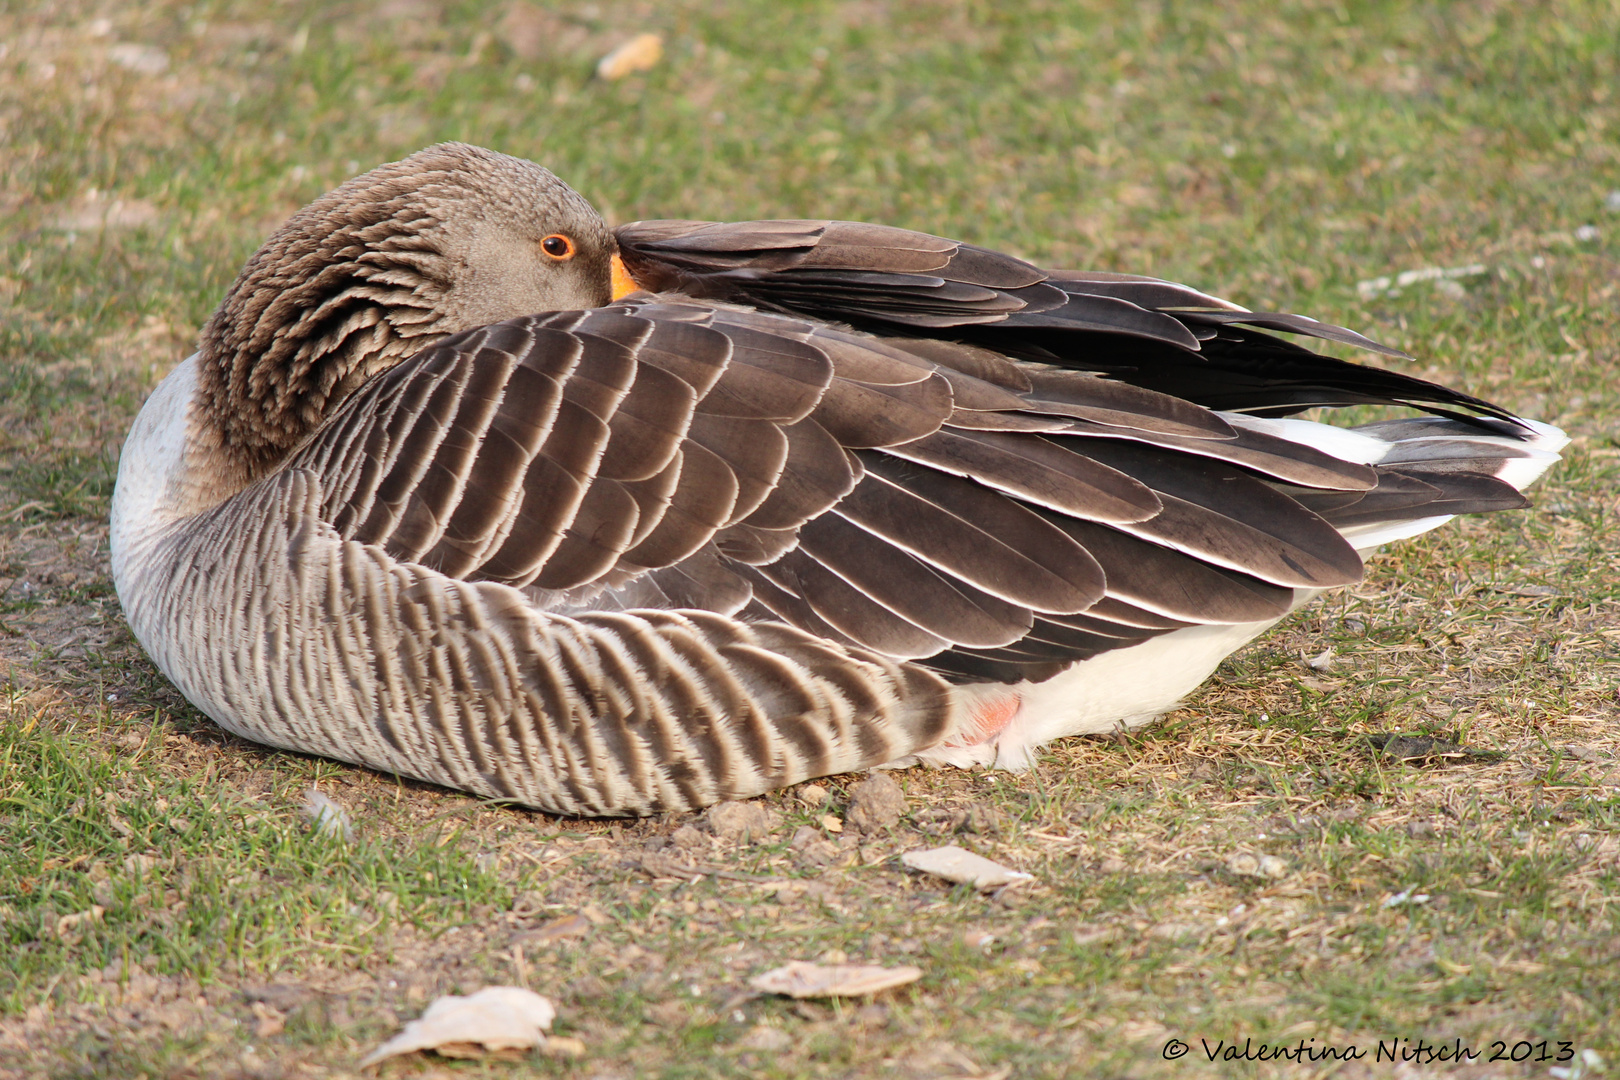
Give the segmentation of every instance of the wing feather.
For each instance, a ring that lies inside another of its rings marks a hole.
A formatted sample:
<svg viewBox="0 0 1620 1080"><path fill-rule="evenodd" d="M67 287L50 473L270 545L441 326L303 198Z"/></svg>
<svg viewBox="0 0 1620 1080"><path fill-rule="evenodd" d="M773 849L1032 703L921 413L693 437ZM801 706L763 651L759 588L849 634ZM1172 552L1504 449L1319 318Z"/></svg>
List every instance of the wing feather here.
<svg viewBox="0 0 1620 1080"><path fill-rule="evenodd" d="M1231 309L1184 286L1117 275L1046 275L1020 260L916 233L832 222L771 222L737 226L643 222L641 239L676 283L727 281L728 294L800 314L743 309L700 296L637 296L600 310L541 314L449 338L370 382L293 461L322 475L330 518L344 535L465 579L501 581L570 616L667 607L784 624L870 656L916 660L959 679L1043 677L1068 663L1192 624L1257 622L1286 612L1297 589L1356 580L1361 560L1333 526L1505 503L1517 496L1498 481L1458 479L1444 447L1410 446L1407 461L1366 467L1290 441L1256 421L1230 423L1198 402L1119 379L1108 350L1061 356L1060 341L1133 341L1137 356L1201 356L1257 346L1258 329L1306 325ZM591 770L624 753L700 764L691 775L825 755L824 733L731 725L725 734L657 718L620 746L567 736L551 750ZM654 645L614 622L622 663L664 672L692 702L725 699L727 690L684 668L669 633ZM858 326L912 327L888 338L807 319L834 303L861 304ZM917 331L965 315L974 321L953 341ZM692 779L675 765L656 781L679 798ZM486 661L472 656L446 660L473 670Z"/></svg>

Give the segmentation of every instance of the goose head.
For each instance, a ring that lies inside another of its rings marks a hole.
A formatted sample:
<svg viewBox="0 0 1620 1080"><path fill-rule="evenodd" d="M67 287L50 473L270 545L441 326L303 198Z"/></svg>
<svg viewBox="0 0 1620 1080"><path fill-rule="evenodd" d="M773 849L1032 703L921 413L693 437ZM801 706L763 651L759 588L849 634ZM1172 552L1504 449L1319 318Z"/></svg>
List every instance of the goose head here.
<svg viewBox="0 0 1620 1080"><path fill-rule="evenodd" d="M292 216L249 260L202 332L198 358L198 391L191 417L193 448L207 457L221 497L263 475L308 435L336 405L371 377L449 334L534 312L599 307L612 299L616 245L610 230L587 201L547 170L531 162L465 144L439 144L353 178Z"/></svg>

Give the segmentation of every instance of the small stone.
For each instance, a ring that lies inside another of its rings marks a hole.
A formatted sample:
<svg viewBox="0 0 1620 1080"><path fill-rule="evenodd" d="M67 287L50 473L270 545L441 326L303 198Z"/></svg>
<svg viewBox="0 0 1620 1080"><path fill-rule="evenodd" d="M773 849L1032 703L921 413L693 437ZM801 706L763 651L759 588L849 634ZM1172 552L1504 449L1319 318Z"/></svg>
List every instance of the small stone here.
<svg viewBox="0 0 1620 1080"><path fill-rule="evenodd" d="M851 802L845 817L846 823L861 832L874 832L890 828L897 823L906 806L903 791L893 778L884 772L877 772L851 789Z"/></svg>
<svg viewBox="0 0 1620 1080"><path fill-rule="evenodd" d="M679 850L688 851L698 850L706 846L706 840L703 834L697 829L690 825L683 825L670 836L670 843Z"/></svg>
<svg viewBox="0 0 1620 1080"><path fill-rule="evenodd" d="M107 54L109 60L118 65L139 74L153 76L163 74L170 65L168 54L160 48L132 43L120 43L109 47Z"/></svg>
<svg viewBox="0 0 1620 1080"><path fill-rule="evenodd" d="M801 802L810 807L817 807L826 802L828 795L827 789L815 784L805 784L797 789L797 796Z"/></svg>
<svg viewBox="0 0 1620 1080"><path fill-rule="evenodd" d="M1260 876L1260 866L1258 857L1251 853L1245 852L1239 852L1229 857L1226 863L1226 869L1236 875L1254 877Z"/></svg>
<svg viewBox="0 0 1620 1080"><path fill-rule="evenodd" d="M793 1044L793 1039L788 1033L778 1028L759 1023L747 1032L736 1045L741 1049L775 1053L789 1049Z"/></svg>
<svg viewBox="0 0 1620 1080"><path fill-rule="evenodd" d="M845 854L837 845L822 839L817 839L800 850L801 861L810 866L828 866L844 861Z"/></svg>
<svg viewBox="0 0 1620 1080"><path fill-rule="evenodd" d="M1003 826L1003 815L993 806L987 803L979 803L968 808L966 822L966 830L981 836L995 836L1001 833Z"/></svg>
<svg viewBox="0 0 1620 1080"><path fill-rule="evenodd" d="M275 983L273 984L249 984L241 989L242 996L252 1005L262 1004L275 1011L284 1014L297 1007L314 996L314 992L302 984L292 983ZM256 1016L259 1010L253 1009Z"/></svg>
<svg viewBox="0 0 1620 1080"><path fill-rule="evenodd" d="M731 801L717 804L709 809L706 816L709 829L718 839L730 843L743 843L764 838L772 829L772 819L765 806L756 801L742 802Z"/></svg>

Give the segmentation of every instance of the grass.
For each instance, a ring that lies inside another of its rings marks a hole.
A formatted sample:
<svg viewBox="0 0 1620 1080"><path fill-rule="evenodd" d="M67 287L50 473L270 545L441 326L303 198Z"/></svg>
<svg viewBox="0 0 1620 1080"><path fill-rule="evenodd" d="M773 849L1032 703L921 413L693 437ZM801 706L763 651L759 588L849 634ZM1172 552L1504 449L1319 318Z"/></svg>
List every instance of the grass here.
<svg viewBox="0 0 1620 1080"><path fill-rule="evenodd" d="M1462 1066L1467 1077L1620 1071L1620 561L1613 542L1620 482L1620 11L1612 2L1176 4L911 2L491 4L398 0L376 5L127 2L0 5L0 708L0 1075L336 1077L440 993L522 981L551 996L584 1058L385 1064L382 1076L1153 1076L1392 1075L1392 1063L1208 1061L1205 1042L1408 1047L1457 1040L1508 1059ZM1237 656L1186 706L1144 732L1055 746L1030 775L903 772L908 811L891 830L834 832L856 777L769 796L770 833L738 844L695 817L619 823L561 821L233 740L198 715L153 670L123 628L107 572L104 521L119 441L147 389L182 355L241 262L286 214L354 172L450 137L542 160L613 219L829 216L885 221L1007 249L1046 264L1163 274L1259 306L1302 311L1367 331L1420 357L1414 369L1567 428L1576 441L1529 511L1460 522L1385 553L1360 586L1328 596ZM838 956L923 967L922 982L863 1005L748 998L746 978L790 959ZM953 841L1037 875L1033 886L985 896L904 873L901 851ZM592 80L594 59L642 28L666 35L664 62L619 84ZM312 830L299 808L312 784L347 808L357 833L349 843ZM1477 753L1405 761L1377 751L1369 735L1445 737ZM1413 269L1481 265L1483 273L1383 291L1357 284ZM574 914L589 930L552 936Z"/></svg>

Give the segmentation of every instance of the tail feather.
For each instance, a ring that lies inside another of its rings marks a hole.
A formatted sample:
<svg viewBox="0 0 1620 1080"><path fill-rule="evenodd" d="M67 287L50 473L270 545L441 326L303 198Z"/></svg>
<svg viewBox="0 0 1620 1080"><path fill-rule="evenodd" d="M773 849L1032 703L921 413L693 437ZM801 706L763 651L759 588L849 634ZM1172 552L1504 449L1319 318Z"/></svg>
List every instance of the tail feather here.
<svg viewBox="0 0 1620 1080"><path fill-rule="evenodd" d="M1234 427L1256 430L1373 468L1378 482L1371 490L1329 490L1273 484L1336 528L1364 558L1385 543L1428 532L1459 514L1516 508L1528 504L1522 492L1554 463L1569 440L1560 429L1533 421L1455 420L1431 417L1387 421L1351 429L1305 421L1222 413ZM1028 675L1018 684L956 686L963 718L994 714L998 725L964 725L941 745L919 752L920 759L933 764L986 765L1017 769L1029 766L1038 747L1058 737L1140 726L1171 709L1210 674L1222 659L1276 623L1280 614L1248 621L1142 630L1143 638L1072 664L1056 675ZM1321 589L1293 589L1292 606L1308 603Z"/></svg>

